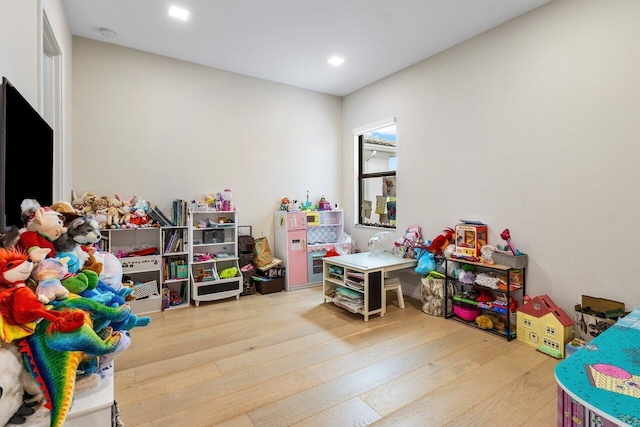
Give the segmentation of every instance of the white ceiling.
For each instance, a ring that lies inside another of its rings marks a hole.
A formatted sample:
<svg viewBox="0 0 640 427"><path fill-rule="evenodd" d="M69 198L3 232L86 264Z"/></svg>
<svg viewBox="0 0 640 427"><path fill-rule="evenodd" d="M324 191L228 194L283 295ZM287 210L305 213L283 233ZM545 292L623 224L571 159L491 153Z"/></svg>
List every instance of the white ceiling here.
<svg viewBox="0 0 640 427"><path fill-rule="evenodd" d="M199 64L334 95L343 96L551 1L547 0L63 0L72 34ZM190 10L189 18L185 23L167 15L170 4ZM326 60L335 55L343 57L346 61L339 67L330 66ZM118 35L114 38L104 38L98 30L104 27L112 30Z"/></svg>

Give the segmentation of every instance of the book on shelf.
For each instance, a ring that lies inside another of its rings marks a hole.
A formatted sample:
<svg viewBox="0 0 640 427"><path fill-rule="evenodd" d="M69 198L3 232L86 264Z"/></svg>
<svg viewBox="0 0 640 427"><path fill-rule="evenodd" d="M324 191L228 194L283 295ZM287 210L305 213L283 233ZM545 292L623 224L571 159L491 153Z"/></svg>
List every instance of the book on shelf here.
<svg viewBox="0 0 640 427"><path fill-rule="evenodd" d="M154 205L154 206L151 210L157 214L162 220L163 223L164 221L164 226L174 226L175 224L159 209L157 205Z"/></svg>
<svg viewBox="0 0 640 427"><path fill-rule="evenodd" d="M183 279L188 278L188 265L184 264L180 264L176 266L176 278L179 279Z"/></svg>
<svg viewBox="0 0 640 427"><path fill-rule="evenodd" d="M188 265L184 259L171 260L163 259L163 272L164 280L169 280L184 279L188 277Z"/></svg>
<svg viewBox="0 0 640 427"><path fill-rule="evenodd" d="M161 226L167 226L167 225L157 213L151 209L150 209L148 213L148 214L153 220L155 222Z"/></svg>
<svg viewBox="0 0 640 427"><path fill-rule="evenodd" d="M180 199L175 199L172 204L172 220L176 226L185 226L187 223L187 201Z"/></svg>

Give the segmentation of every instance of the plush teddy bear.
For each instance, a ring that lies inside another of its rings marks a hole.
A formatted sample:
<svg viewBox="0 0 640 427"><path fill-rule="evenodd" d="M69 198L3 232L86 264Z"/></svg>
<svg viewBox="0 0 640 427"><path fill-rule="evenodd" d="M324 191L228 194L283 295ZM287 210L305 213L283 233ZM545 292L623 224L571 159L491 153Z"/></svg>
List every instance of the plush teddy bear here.
<svg viewBox="0 0 640 427"><path fill-rule="evenodd" d="M83 213L88 215L92 215L94 214L93 207L93 202L95 201L96 197L93 193L89 192L85 192L82 196L83 201L85 206L83 212Z"/></svg>
<svg viewBox="0 0 640 427"><path fill-rule="evenodd" d="M116 198L109 198L108 200L109 206L107 210L107 222L106 227L113 229L121 228L121 219L120 212L122 208L122 203Z"/></svg>
<svg viewBox="0 0 640 427"><path fill-rule="evenodd" d="M493 328L493 323L491 319L488 315L480 315L476 317L475 321L479 328L487 330Z"/></svg>
<svg viewBox="0 0 640 427"><path fill-rule="evenodd" d="M27 219L26 231L22 232L16 246L20 249L28 253L30 259L34 262L38 262L42 260L47 256L54 256L56 252L55 250L54 241L61 237L68 230L64 225L64 216L57 212L47 207L38 207Z"/></svg>
<svg viewBox="0 0 640 427"><path fill-rule="evenodd" d="M92 204L92 211L95 218L99 225L100 229L106 228L107 224L107 214L109 206L109 202L107 197L101 197L99 198L95 198Z"/></svg>
<svg viewBox="0 0 640 427"><path fill-rule="evenodd" d="M477 317L475 321L479 328L487 330L492 329L499 331L503 331L506 325L505 320L498 315L494 314L485 314Z"/></svg>

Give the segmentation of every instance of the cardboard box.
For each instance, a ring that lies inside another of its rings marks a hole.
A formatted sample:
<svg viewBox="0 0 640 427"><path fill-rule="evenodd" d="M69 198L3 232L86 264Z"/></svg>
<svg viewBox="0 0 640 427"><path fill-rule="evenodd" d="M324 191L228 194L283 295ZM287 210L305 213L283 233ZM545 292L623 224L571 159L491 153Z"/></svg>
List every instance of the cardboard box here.
<svg viewBox="0 0 640 427"><path fill-rule="evenodd" d="M575 320L574 337L588 342L603 332L614 324L619 316L625 312L625 304L621 302L600 298L583 295L581 304L575 305Z"/></svg>

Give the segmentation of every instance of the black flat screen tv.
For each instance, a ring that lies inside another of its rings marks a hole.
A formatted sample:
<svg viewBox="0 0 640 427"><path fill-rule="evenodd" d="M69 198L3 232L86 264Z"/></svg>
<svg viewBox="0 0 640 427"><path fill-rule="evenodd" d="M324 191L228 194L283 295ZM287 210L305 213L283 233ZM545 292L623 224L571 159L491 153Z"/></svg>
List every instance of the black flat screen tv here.
<svg viewBox="0 0 640 427"><path fill-rule="evenodd" d="M3 77L0 92L0 234L22 226L20 203L25 199L35 199L43 206L50 206L53 201L53 130L40 115L7 79Z"/></svg>

